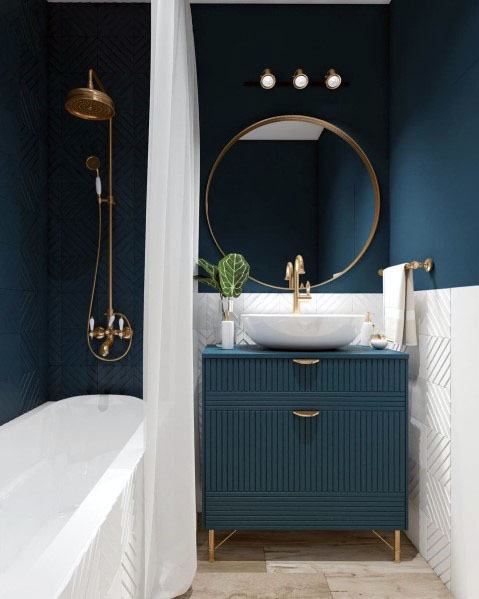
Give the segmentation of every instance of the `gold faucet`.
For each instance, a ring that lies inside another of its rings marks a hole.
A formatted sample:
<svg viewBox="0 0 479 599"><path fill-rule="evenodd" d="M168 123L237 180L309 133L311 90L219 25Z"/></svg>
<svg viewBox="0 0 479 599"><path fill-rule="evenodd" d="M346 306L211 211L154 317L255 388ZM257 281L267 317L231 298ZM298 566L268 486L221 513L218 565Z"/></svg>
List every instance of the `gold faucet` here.
<svg viewBox="0 0 479 599"><path fill-rule="evenodd" d="M311 300L310 286L310 282L306 281L306 285L300 284L299 277L300 275L305 274L304 261L301 255L297 255L293 266L292 262L287 262L286 269L285 279L288 283L289 289L293 289L293 314L300 314L300 301Z"/></svg>

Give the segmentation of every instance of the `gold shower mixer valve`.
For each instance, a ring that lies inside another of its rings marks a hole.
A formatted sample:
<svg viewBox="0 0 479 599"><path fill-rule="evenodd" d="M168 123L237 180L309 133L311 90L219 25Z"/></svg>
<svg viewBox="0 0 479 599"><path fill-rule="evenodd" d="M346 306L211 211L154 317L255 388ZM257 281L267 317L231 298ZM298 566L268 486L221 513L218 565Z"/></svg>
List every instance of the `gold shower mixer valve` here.
<svg viewBox="0 0 479 599"><path fill-rule="evenodd" d="M102 358L108 358L112 346L116 337L126 341L130 341L133 335L133 331L128 321L124 315L119 313L114 313L108 318L108 323L106 327L100 326L95 326L95 321L93 317L90 318L89 323L89 330L88 335L90 339L94 339L98 341L103 341L100 346L99 353ZM119 316L118 323L118 328L113 327L117 316Z"/></svg>

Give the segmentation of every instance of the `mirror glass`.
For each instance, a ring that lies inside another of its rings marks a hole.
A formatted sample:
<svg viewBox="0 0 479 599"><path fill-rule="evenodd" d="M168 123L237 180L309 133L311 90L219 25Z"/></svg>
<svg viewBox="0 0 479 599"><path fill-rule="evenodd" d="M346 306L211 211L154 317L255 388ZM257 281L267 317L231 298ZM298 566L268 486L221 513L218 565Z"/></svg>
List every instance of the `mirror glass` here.
<svg viewBox="0 0 479 599"><path fill-rule="evenodd" d="M221 252L241 252L251 265L251 277L263 284L283 288L286 263L300 253L305 261L306 278L314 285L323 284L341 275L355 264L366 250L376 229L379 212L379 191L375 174L366 156L350 137L333 125L312 117L288 116L269 119L253 125L236 136L223 150L212 169L207 187L206 208L210 231Z"/></svg>

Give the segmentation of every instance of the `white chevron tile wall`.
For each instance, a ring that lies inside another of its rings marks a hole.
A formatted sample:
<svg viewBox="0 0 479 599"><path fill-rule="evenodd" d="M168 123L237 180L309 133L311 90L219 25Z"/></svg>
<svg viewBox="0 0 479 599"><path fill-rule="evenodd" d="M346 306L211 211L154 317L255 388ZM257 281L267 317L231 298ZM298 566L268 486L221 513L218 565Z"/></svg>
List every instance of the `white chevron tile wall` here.
<svg viewBox="0 0 479 599"><path fill-rule="evenodd" d="M410 512L410 526L408 534L443 582L449 586L451 575L451 396L450 388L451 376L451 291L447 289L415 292L415 298L420 347L410 352L410 412L411 416L409 456Z"/></svg>
<svg viewBox="0 0 479 599"><path fill-rule="evenodd" d="M427 352L427 380L447 389L450 383L450 338L445 338L434 336L429 336Z"/></svg>
<svg viewBox="0 0 479 599"><path fill-rule="evenodd" d="M372 316L372 320L381 332L384 332L383 309L382 294L376 294L369 293L365 294L352 294L352 312L355 314L363 314L370 312Z"/></svg>
<svg viewBox="0 0 479 599"><path fill-rule="evenodd" d="M450 439L451 427L451 400L449 388L441 387L433 383L428 382L426 386L426 424L433 430L437 431L448 439Z"/></svg>

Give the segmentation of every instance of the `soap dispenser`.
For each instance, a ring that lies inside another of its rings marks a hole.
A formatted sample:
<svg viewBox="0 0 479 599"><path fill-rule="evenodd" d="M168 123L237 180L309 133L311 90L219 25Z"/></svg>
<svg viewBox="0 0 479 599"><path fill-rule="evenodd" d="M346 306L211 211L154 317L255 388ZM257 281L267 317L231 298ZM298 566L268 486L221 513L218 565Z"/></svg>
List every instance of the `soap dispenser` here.
<svg viewBox="0 0 479 599"><path fill-rule="evenodd" d="M371 338L373 334L374 330L374 326L372 322L370 312L367 312L366 318L362 325L361 329L360 338L360 346L370 346Z"/></svg>

